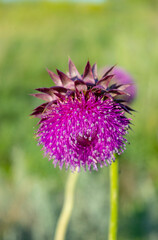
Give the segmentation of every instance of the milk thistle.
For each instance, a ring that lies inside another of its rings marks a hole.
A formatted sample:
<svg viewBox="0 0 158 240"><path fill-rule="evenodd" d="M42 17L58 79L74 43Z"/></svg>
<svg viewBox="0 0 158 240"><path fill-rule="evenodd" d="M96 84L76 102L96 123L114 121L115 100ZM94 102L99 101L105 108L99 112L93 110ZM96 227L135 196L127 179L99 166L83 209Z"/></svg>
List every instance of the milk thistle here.
<svg viewBox="0 0 158 240"><path fill-rule="evenodd" d="M107 70L102 77L98 80L97 71L97 65L95 64L91 67L89 60L81 76L73 62L69 58L69 72L66 74L58 70L56 74L48 70L48 72L53 81L56 85L49 88L37 88L36 90L41 93L31 94L38 98L45 100L46 102L34 109L32 116L40 118L39 124L39 128L36 134L38 141L43 147L45 154L49 156L49 160L53 160L54 166L58 165L61 169L64 165L67 170L68 166L73 172L76 168L80 170L82 166L86 170L97 170L98 166L102 167L112 163L115 160L114 153L120 154L124 151L127 141L125 136L128 132L130 123L130 119L125 116L125 112L131 113L132 109L125 104L121 96L126 95L125 89L130 86L126 84L109 83L114 79L115 75L111 73L114 68L114 66Z"/></svg>
<svg viewBox="0 0 158 240"><path fill-rule="evenodd" d="M127 93L120 98L124 99L127 104L131 104L136 97L137 93L137 89L136 84L132 76L122 68L117 66L112 70L112 72L114 75L113 79L112 79L111 83L115 83L123 85L128 85L124 92ZM104 75L108 69L106 66L99 71L100 73L100 75Z"/></svg>
<svg viewBox="0 0 158 240"><path fill-rule="evenodd" d="M89 170L98 170L98 166L103 167L115 161L115 153L120 154L124 151L127 141L125 137L130 127L130 118L126 117L125 112L131 114L132 109L126 104L130 103L129 93L132 81L123 81L127 74L120 76L118 73L118 69L113 66L108 69L104 69L102 78L98 79L97 70L97 65L95 64L91 67L89 60L81 76L73 62L69 58L69 72L66 74L58 70L56 74L47 70L53 81L56 85L49 88L37 88L38 93L32 95L45 101L47 101L33 110L32 116L40 118L39 127L36 133L38 144L43 146L44 153L53 161L54 166L58 165L61 170L64 164L66 169L70 168L73 173L70 173L65 189L64 205L56 227L55 236L54 240L64 240L68 223L72 212L75 186L78 175L75 170L79 171L82 167ZM117 240L117 222L118 190L118 161L110 167L110 202L111 214L109 228L109 240Z"/></svg>

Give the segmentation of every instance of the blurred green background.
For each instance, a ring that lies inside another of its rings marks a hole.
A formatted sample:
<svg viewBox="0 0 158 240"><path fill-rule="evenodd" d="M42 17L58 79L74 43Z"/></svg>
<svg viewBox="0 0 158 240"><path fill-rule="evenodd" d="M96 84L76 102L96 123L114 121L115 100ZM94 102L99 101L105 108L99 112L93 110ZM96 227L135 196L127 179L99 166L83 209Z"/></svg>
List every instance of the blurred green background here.
<svg viewBox="0 0 158 240"><path fill-rule="evenodd" d="M73 60L80 72L82 72L88 58L92 64L97 61L98 68L116 63L128 71L135 79L138 89L138 95L132 107L137 110L133 117L134 126L128 138L131 144L127 148L126 152L119 158L120 170L119 231L118 240L158 240L158 103L158 0L112 0L101 4L58 3L40 2L0 4L0 130L0 240L37 240L53 239L56 223L60 213L63 201L64 187L69 171L55 169L51 163L43 155L34 138L34 132L37 127L37 119L31 119L29 115L33 108L40 104L40 100L29 96L37 87L48 87L52 85L52 81L46 71L47 67L53 71L57 68L63 71L68 70L68 55ZM75 205L66 238L68 240L80 240L84 239L99 240L107 239L109 214L109 168L104 167L97 172L81 172L77 184L75 196Z"/></svg>

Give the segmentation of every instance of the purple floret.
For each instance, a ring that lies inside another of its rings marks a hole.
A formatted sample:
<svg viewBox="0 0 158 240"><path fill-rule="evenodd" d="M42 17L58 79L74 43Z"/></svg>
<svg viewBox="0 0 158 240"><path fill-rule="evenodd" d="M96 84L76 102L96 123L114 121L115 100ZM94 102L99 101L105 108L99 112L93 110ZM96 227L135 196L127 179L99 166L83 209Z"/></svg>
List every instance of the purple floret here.
<svg viewBox="0 0 158 240"><path fill-rule="evenodd" d="M126 139L123 137L127 132L129 121L124 115L118 103L113 102L112 98L104 101L100 98L96 99L91 93L87 102L83 94L80 99L73 100L71 97L65 102L58 102L57 105L53 105L51 109L44 115L37 134L39 143L43 145L44 152L49 155L49 160L53 159L54 166L59 165L60 169L64 164L67 169L70 165L71 170L75 170L77 166L80 170L81 165L85 170L87 165L89 171L92 166L95 171L98 167L98 163L101 167L104 165L111 164L114 159L114 153L120 153L124 151Z"/></svg>

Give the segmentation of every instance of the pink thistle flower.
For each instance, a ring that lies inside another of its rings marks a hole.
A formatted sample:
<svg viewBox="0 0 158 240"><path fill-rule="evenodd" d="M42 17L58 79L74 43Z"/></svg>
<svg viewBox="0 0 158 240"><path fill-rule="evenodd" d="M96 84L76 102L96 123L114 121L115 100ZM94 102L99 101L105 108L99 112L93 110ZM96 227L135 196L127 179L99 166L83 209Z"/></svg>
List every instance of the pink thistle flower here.
<svg viewBox="0 0 158 240"><path fill-rule="evenodd" d="M128 85L125 90L125 94L126 93L122 98L123 99L129 104L131 104L136 97L137 93L137 89L136 84L134 80L131 75L122 68L117 66L112 70L112 74L114 74L114 76L111 82L111 84L115 83L119 84ZM100 70L101 75L105 74L108 69L109 68L105 67L104 68Z"/></svg>
<svg viewBox="0 0 158 240"><path fill-rule="evenodd" d="M96 64L94 64L92 68L88 61L83 74L81 76L70 59L69 62L69 72L67 75L57 69L58 75L48 70L49 75L57 86L55 86L48 88L41 88L35 89L42 93L31 94L46 101L47 102L34 109L32 115L40 118L39 128L36 134L38 141L43 147L45 154L49 156L49 160L52 159L55 166L57 165L61 168L65 165L66 170L69 166L73 172L76 168L80 169L82 167L86 170L85 168L97 170L99 165L101 167L110 164L115 160L114 153L120 154L124 151L127 140L126 140L125 136L128 132L130 121L130 119L125 116L125 111L129 113L132 109L128 106L124 105L124 100L118 99L118 95L120 96L125 95L123 91L127 86L114 84L109 87L109 83L114 76L109 73L112 71L113 67L106 71L102 78L98 81Z"/></svg>

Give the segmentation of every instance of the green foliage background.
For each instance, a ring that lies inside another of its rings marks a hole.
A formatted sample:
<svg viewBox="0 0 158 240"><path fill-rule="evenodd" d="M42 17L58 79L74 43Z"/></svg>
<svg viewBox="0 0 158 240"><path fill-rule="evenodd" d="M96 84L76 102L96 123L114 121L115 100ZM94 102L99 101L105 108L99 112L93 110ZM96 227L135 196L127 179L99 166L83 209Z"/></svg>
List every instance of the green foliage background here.
<svg viewBox="0 0 158 240"><path fill-rule="evenodd" d="M108 1L101 5L75 4L59 4L43 2L39 3L18 3L0 4L0 124L0 239L4 240L25 239L34 240L53 239L54 232L63 201L64 186L68 173L64 170L54 169L53 165L45 158L37 145L33 134L36 128L37 119L30 119L29 115L32 109L40 104L40 100L28 96L38 87L48 87L53 84L46 71L47 67L53 71L57 68L63 71L68 69L67 61L69 55L81 73L88 59L92 63L97 62L99 68L116 63L126 69L135 79L138 89L138 95L132 107L137 110L133 117L133 130L128 138L131 144L127 147L127 151L119 158L120 168L119 234L118 240L158 239L158 162L158 130L157 126L158 120L158 42L158 6L157 1L142 0ZM68 230L66 239L73 239L78 240L85 239L98 240L107 239L109 212L109 168L104 167L97 172L81 172L77 185L74 210Z"/></svg>

